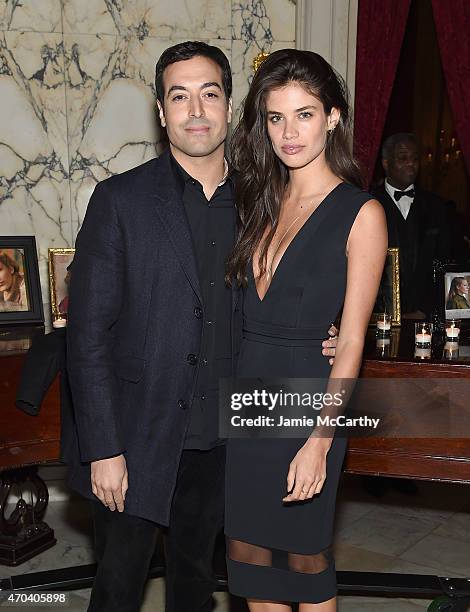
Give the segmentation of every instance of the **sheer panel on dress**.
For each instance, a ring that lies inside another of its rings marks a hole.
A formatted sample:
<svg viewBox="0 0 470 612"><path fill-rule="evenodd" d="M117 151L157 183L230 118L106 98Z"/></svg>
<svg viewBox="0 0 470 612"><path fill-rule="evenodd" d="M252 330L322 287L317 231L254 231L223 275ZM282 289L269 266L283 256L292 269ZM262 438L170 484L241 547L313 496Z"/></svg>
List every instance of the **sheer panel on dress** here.
<svg viewBox="0 0 470 612"><path fill-rule="evenodd" d="M316 554L302 554L276 549L269 548L251 544L243 541L227 538L227 554L228 558L234 561L261 566L271 567L284 570L288 570L300 573L314 574L318 574L329 568L333 562L332 554L330 547Z"/></svg>

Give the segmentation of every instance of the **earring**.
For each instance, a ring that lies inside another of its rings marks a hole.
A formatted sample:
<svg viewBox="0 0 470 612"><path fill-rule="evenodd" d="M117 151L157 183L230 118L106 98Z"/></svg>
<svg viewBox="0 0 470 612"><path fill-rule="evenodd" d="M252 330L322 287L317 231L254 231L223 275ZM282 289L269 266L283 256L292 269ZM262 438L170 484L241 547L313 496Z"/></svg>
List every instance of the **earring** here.
<svg viewBox="0 0 470 612"><path fill-rule="evenodd" d="M336 126L333 126L331 127L327 130L329 135L331 135L334 131Z"/></svg>

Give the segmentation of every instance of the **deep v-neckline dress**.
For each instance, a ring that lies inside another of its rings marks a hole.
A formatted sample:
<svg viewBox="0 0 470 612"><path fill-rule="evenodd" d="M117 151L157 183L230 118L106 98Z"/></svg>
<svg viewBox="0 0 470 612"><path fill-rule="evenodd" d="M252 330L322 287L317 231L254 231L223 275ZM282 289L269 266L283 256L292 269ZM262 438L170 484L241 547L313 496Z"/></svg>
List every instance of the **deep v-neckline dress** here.
<svg viewBox="0 0 470 612"><path fill-rule="evenodd" d="M253 267L253 262L249 267L249 272L251 276L252 284L261 303L267 295L272 284L273 283L278 270L282 266L284 258L287 258L289 250L294 246L296 241L300 239L302 235L306 230L309 224L333 196L343 183L339 183L322 199L313 211L309 214L300 227L291 239L278 262L273 274L272 273L271 281L262 299L260 296L256 285Z"/></svg>
<svg viewBox="0 0 470 612"><path fill-rule="evenodd" d="M226 507L227 561L230 591L239 596L261 600L314 603L325 601L336 595L336 580L334 560L331 551L336 493L347 440L336 435L327 457L327 477L321 493L308 501L285 505L281 500L286 494L286 480L290 462L306 440L297 438L269 439L230 439L227 444ZM361 207L372 196L349 184L341 183L330 192L299 230L280 260L267 291L261 301L256 288L252 269L248 271L248 283L243 293L243 336L236 374L241 378L328 378L331 367L321 352L321 343L342 307L346 291L347 269L346 244L353 223Z"/></svg>

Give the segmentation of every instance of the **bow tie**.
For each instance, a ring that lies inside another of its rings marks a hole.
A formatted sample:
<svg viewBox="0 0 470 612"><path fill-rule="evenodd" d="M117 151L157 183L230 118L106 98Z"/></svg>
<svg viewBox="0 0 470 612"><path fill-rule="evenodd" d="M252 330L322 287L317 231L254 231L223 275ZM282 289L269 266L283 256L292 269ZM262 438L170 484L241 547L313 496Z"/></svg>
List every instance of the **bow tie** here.
<svg viewBox="0 0 470 612"><path fill-rule="evenodd" d="M413 188L410 189L406 191L402 191L396 190L394 193L394 197L395 201L399 201L401 197L406 196L411 197L409 198L414 198L415 194L415 192Z"/></svg>

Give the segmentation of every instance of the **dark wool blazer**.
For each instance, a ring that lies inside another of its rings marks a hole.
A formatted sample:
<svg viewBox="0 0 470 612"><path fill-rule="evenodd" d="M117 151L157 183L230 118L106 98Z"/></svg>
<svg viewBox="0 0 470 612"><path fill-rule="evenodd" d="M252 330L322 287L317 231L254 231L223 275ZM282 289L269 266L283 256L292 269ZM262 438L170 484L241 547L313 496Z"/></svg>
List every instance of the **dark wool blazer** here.
<svg viewBox="0 0 470 612"><path fill-rule="evenodd" d="M84 495L93 498L90 482L90 462L124 453L129 473L129 485L125 506L125 512L167 525L169 520L170 506L192 403L197 367L187 355L198 354L204 317L200 318L201 294L190 232L182 201L176 192L168 151L161 156L127 172L109 178L96 186L77 240L70 290L67 335L67 365L73 400L77 435L77 448L68 453L75 458L69 462L69 484ZM236 308L239 292L233 290L232 344L235 355L241 332L240 310Z"/></svg>

